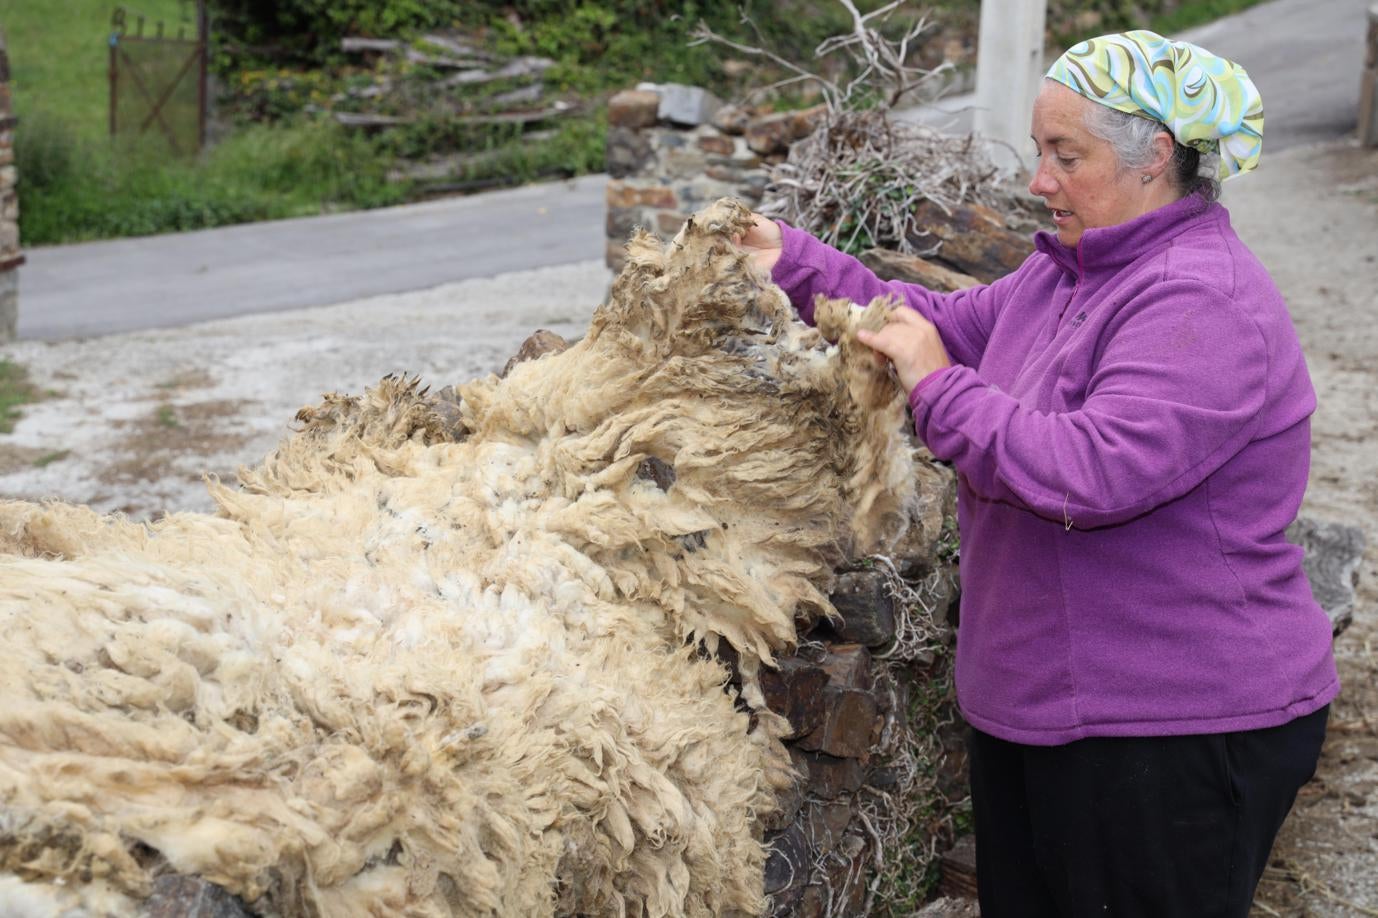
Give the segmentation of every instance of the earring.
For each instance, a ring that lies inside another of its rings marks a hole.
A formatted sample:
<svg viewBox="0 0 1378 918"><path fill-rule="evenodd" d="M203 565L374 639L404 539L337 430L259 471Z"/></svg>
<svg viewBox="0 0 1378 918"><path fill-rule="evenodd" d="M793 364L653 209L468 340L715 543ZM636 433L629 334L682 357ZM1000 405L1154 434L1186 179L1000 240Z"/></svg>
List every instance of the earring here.
<svg viewBox="0 0 1378 918"><path fill-rule="evenodd" d="M1147 174L1141 175L1141 184L1146 184L1152 181L1152 176Z"/></svg>

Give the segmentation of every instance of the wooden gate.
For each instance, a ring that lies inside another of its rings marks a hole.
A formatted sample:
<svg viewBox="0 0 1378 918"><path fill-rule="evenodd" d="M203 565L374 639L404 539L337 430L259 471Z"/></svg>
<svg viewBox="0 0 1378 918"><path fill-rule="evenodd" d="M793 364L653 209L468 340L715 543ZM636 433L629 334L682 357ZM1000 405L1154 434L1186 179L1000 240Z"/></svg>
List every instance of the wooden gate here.
<svg viewBox="0 0 1378 918"><path fill-rule="evenodd" d="M195 0L195 37L187 37L187 22L179 23L176 35L167 34L166 24L160 20L146 27L145 17L128 13L123 7L115 9L109 41L109 129L113 138L159 138L174 155L199 152L205 141L207 78L207 18L204 0ZM192 0L184 0L184 6L189 7Z"/></svg>

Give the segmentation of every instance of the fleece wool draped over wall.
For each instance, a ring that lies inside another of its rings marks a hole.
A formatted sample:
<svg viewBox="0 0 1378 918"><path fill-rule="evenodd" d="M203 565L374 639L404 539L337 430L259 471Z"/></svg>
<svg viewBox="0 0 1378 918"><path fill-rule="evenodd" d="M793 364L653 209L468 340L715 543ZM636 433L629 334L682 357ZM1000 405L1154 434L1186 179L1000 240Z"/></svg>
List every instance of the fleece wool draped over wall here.
<svg viewBox="0 0 1378 918"><path fill-rule="evenodd" d="M60 503L0 502L0 891L23 915L85 907L95 914L135 912L160 870L203 876L265 913L341 915L733 915L763 910L760 819L792 776L776 716L764 710L752 673L795 641L795 614L826 614L835 564L895 540L914 500L913 455L897 386L853 332L884 323L887 304L820 306L820 331L799 324L784 296L729 243L750 217L726 200L698 213L667 246L644 234L629 243L629 262L583 339L568 349L458 387L459 405L431 396L413 380L390 377L361 397L332 396L298 416L303 426L234 488L211 484L217 514L176 514L147 525ZM739 651L745 680L739 697L711 652L724 639Z"/></svg>

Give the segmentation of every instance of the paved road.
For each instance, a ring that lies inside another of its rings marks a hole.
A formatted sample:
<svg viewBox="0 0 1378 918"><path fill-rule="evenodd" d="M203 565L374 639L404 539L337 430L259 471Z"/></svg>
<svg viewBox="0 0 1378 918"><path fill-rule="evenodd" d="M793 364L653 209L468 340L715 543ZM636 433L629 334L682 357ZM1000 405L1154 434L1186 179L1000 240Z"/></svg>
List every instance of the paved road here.
<svg viewBox="0 0 1378 918"><path fill-rule="evenodd" d="M190 323L237 314L275 311L334 303L380 293L403 292L458 280L603 257L604 176L588 176L577 180L396 208L156 237L30 250L21 276L19 333L24 338L57 339ZM1342 136L1355 130L1367 0L1274 0L1181 36L1246 64L1266 101L1266 151ZM953 130L970 124L960 99L947 100L942 107L958 112Z"/></svg>
<svg viewBox="0 0 1378 918"><path fill-rule="evenodd" d="M393 208L245 225L187 233L28 250L20 278L19 337L49 340L180 325L247 313L270 312L343 302L376 294L404 292L471 278L603 257L604 176L599 176Z"/></svg>

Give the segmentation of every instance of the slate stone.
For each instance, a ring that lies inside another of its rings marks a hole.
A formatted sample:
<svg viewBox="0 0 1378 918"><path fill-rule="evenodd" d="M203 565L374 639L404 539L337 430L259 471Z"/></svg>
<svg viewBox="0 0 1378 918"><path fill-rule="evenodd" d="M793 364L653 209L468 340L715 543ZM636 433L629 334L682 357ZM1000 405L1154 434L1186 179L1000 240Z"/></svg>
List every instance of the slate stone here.
<svg viewBox="0 0 1378 918"><path fill-rule="evenodd" d="M809 791L816 797L827 800L833 800L854 792L861 787L864 776L863 767L856 759L840 758L817 752L803 752L803 758L807 767Z"/></svg>
<svg viewBox="0 0 1378 918"><path fill-rule="evenodd" d="M862 644L873 648L888 644L895 637L895 599L888 589L884 576L877 571L857 571L843 574L838 579L836 587L830 598L842 620L836 629L839 638L845 642Z"/></svg>
<svg viewBox="0 0 1378 918"><path fill-rule="evenodd" d="M863 691L829 687L823 693L823 721L812 731L799 740L800 747L806 750L823 752L837 757L867 760L879 726L879 706L873 695Z"/></svg>
<svg viewBox="0 0 1378 918"><path fill-rule="evenodd" d="M808 879L809 867L811 860L809 848L803 829L796 823L779 832L767 836L768 853L764 871L764 892L774 898L787 889L802 890Z"/></svg>
<svg viewBox="0 0 1378 918"><path fill-rule="evenodd" d="M501 377L506 377L516 365L553 353L560 353L568 348L569 344L562 336L545 329L538 329L525 340L514 355L509 359L499 375Z"/></svg>
<svg viewBox="0 0 1378 918"><path fill-rule="evenodd" d="M609 128L606 137L605 160L608 173L614 178L622 178L642 171L654 158L654 148L644 133L630 128L613 126Z"/></svg>
<svg viewBox="0 0 1378 918"><path fill-rule="evenodd" d="M791 730L782 738L791 739L813 732L824 722L825 702L823 691L828 682L828 675L821 666L797 657L780 658L778 669L762 668L760 681L767 707L789 720Z"/></svg>
<svg viewBox="0 0 1378 918"><path fill-rule="evenodd" d="M834 687L866 691L872 687L871 655L868 648L860 644L836 644L831 646L819 664L829 676L829 685Z"/></svg>
<svg viewBox="0 0 1378 918"><path fill-rule="evenodd" d="M607 117L611 127L637 128L648 127L655 124L660 103L660 94L653 90L645 89L624 90L613 95L609 101Z"/></svg>
<svg viewBox="0 0 1378 918"><path fill-rule="evenodd" d="M154 882L152 895L143 903L139 912L140 918L253 918L254 914L241 900L224 889L197 876L168 874L158 877Z"/></svg>
<svg viewBox="0 0 1378 918"><path fill-rule="evenodd" d="M802 823L806 839L813 850L820 853L831 853L839 846L853 817L852 805L845 802L831 801L825 802L819 801L808 804Z"/></svg>
<svg viewBox="0 0 1378 918"><path fill-rule="evenodd" d="M1364 532L1355 526L1300 517L1286 531L1287 539L1305 550L1303 566L1316 600L1331 620L1333 635L1337 636L1352 623L1359 568L1366 545Z"/></svg>
<svg viewBox="0 0 1378 918"><path fill-rule="evenodd" d="M706 90L700 87L669 83L660 85L660 98L657 115L662 120L689 126L695 126L711 122L714 115L723 105L722 101Z"/></svg>

